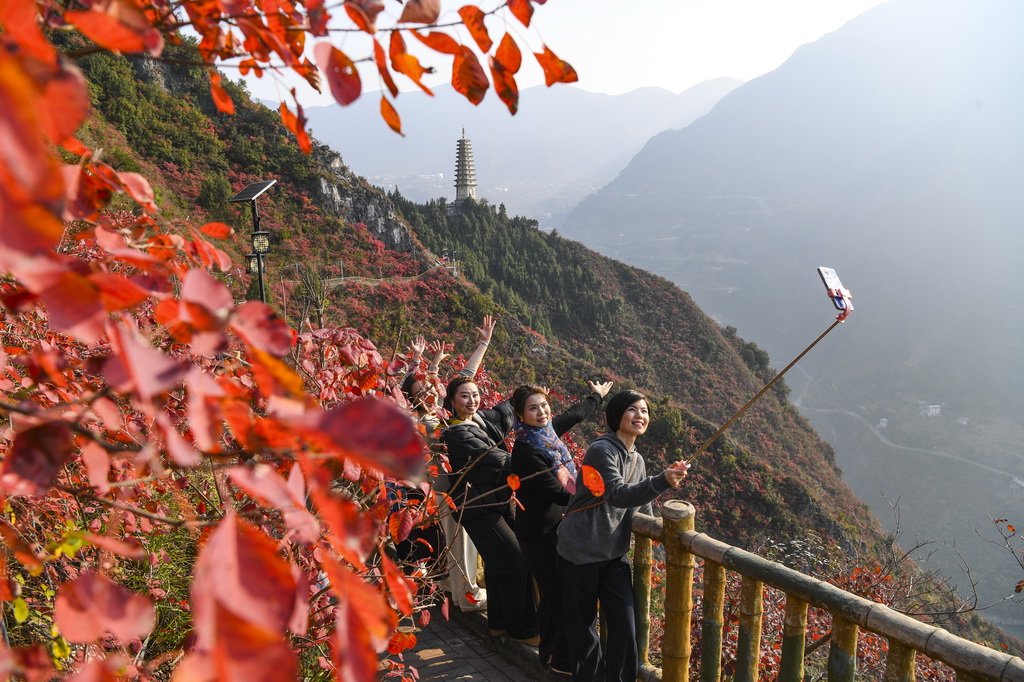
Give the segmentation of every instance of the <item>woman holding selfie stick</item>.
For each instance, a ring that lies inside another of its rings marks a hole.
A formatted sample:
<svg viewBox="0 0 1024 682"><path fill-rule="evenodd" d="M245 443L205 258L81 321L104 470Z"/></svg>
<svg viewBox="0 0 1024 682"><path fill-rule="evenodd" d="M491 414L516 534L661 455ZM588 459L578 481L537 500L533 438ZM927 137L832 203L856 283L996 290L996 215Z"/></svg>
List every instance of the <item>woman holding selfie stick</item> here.
<svg viewBox="0 0 1024 682"><path fill-rule="evenodd" d="M687 474L687 464L680 463L652 477L647 476L645 462L634 446L637 437L645 433L649 424L649 407L644 395L627 389L618 393L609 400L606 410L609 433L593 441L585 456L582 465L593 467L604 481L604 494L596 495L585 485L582 470L577 480L576 490L558 530L559 578L563 596L563 612L574 680L578 682L634 682L637 676L638 662L631 570L627 555L630 545L633 517L638 512L652 514L651 501L681 482ZM598 602L607 631L607 645L603 650L596 628Z"/></svg>

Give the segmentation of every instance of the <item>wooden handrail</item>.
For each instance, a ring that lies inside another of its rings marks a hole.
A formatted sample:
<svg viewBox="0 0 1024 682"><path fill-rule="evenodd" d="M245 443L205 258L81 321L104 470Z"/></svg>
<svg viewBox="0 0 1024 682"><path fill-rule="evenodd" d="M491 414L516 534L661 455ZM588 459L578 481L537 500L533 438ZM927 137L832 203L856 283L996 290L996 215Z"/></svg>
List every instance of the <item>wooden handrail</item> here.
<svg viewBox="0 0 1024 682"><path fill-rule="evenodd" d="M634 516L633 529L634 535L662 542L666 549L666 610L664 670L648 668L640 678L679 681L688 680L689 650L693 555L705 559L705 596L711 603L705 605L702 647L702 680L718 680L720 676L721 636L725 569L743 576L740 646L735 679L757 679L756 662L759 658L762 584L784 591L787 601L780 680L803 679L803 649L808 605L827 611L834 617L828 669L830 681L853 679L858 628L886 637L889 643L885 680L913 680L915 651L952 667L961 679L1024 681L1024 659L985 647L792 569L692 530L695 510L692 504L672 499L664 504L662 520L643 515ZM637 598L637 610L649 608L649 587L643 602ZM638 613L638 620L649 620L649 613ZM640 646L646 663L646 641ZM746 655L741 651L749 645L750 651ZM643 586L634 585L639 595Z"/></svg>

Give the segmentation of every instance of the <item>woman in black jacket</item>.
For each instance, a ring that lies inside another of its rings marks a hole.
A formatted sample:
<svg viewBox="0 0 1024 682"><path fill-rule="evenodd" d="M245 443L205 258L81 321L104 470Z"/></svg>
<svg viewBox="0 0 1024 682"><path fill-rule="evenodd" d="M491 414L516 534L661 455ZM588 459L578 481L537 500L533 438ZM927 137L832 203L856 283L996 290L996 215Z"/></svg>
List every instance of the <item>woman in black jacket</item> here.
<svg viewBox="0 0 1024 682"><path fill-rule="evenodd" d="M513 427L513 412L507 400L488 410L480 410L481 393L470 374L461 373L449 382L443 407L454 416L441 434L441 442L446 445L451 471L450 494L456 506L455 517L466 530L483 559L487 596L488 623L493 635L500 636L506 633L514 639L536 646L539 642L531 575L512 528L513 522L510 506L511 492L507 482L510 472L510 454L502 443ZM481 347L486 348L494 325L486 320L484 326L479 330Z"/></svg>
<svg viewBox="0 0 1024 682"><path fill-rule="evenodd" d="M576 467L565 445L559 438L573 427L593 415L611 388L612 382L588 382L591 392L589 396L559 415L552 418L547 389L532 385L521 386L513 394L511 402L517 420L515 428L516 439L512 452L512 472L521 479L517 497L521 505L515 520L515 533L539 590L538 616L540 633L539 653L542 665L549 665L554 673L570 675L570 668L557 573L557 529L566 505L575 489Z"/></svg>

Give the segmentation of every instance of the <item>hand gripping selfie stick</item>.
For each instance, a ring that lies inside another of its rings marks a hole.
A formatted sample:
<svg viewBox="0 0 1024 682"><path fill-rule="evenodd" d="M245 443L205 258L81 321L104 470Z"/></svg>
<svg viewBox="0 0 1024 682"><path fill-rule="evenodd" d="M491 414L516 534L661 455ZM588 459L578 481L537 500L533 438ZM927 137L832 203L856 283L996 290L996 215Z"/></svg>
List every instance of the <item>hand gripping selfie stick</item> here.
<svg viewBox="0 0 1024 682"><path fill-rule="evenodd" d="M825 267L819 267L818 272L835 307L840 312L835 321L767 384L716 432L688 459L683 462L686 467L703 452L737 419L820 341L830 332L847 318L853 309L851 301L852 295L848 289L844 288L834 269Z"/></svg>

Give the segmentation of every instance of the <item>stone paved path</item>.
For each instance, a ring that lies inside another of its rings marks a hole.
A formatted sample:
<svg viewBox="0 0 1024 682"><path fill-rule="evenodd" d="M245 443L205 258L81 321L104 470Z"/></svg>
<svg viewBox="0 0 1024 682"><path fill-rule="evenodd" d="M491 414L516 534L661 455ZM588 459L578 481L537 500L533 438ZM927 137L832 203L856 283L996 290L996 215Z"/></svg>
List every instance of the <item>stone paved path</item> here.
<svg viewBox="0 0 1024 682"><path fill-rule="evenodd" d="M484 615L480 613L457 613L453 607L450 620L445 620L438 609L432 609L430 623L416 632L418 643L414 650L403 655L405 663L417 668L420 682L447 680L481 680L509 682L546 682L547 678L537 659L536 649L516 642L497 642L489 636Z"/></svg>

